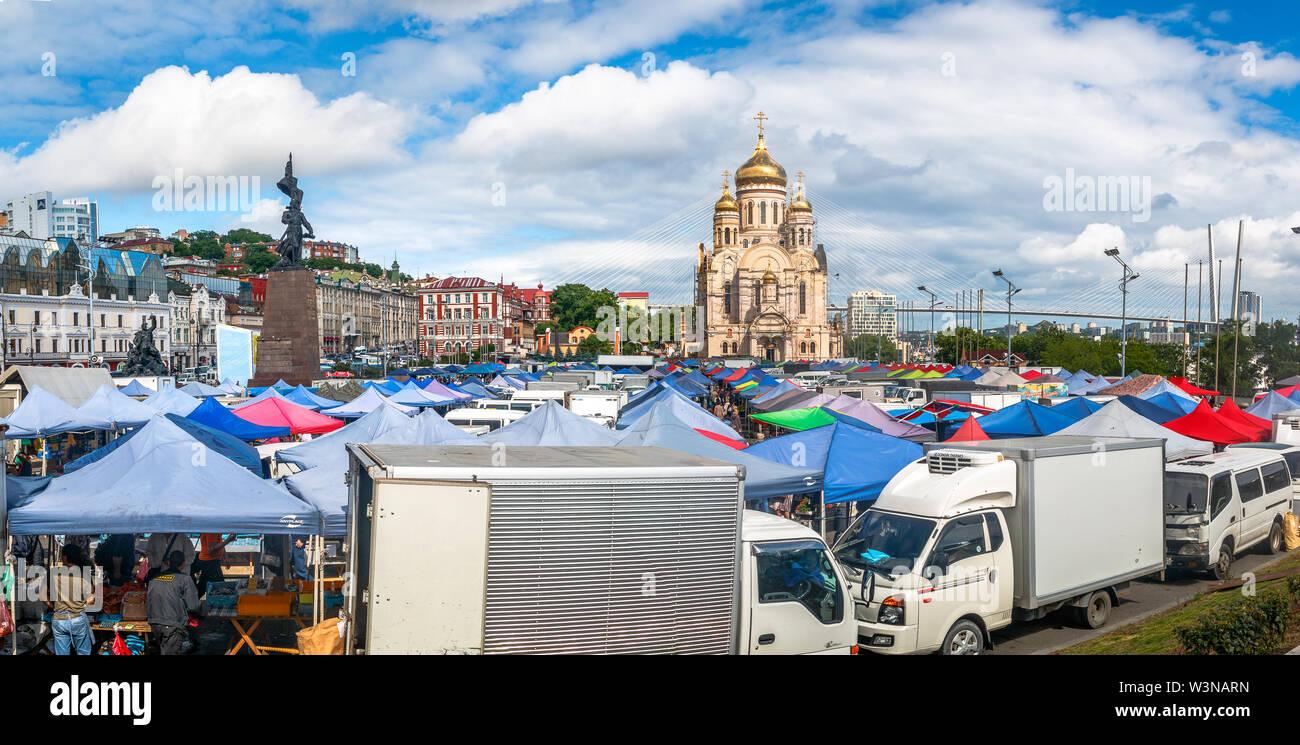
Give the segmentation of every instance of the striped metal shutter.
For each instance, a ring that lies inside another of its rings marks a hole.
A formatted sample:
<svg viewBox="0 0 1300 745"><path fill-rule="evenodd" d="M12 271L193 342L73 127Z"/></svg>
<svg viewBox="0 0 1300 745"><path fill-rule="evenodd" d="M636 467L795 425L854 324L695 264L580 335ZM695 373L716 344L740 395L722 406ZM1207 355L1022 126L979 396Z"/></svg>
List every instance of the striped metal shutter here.
<svg viewBox="0 0 1300 745"><path fill-rule="evenodd" d="M492 482L484 639L484 653L587 654L661 653L666 654L725 654L733 650L741 500L736 479L674 479L650 481Z"/></svg>

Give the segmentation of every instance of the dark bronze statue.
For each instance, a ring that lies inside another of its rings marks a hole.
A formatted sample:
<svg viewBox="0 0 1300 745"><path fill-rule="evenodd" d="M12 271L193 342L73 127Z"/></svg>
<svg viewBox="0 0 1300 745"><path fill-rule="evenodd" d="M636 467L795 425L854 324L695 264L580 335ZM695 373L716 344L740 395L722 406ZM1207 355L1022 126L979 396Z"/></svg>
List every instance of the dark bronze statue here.
<svg viewBox="0 0 1300 745"><path fill-rule="evenodd" d="M292 154L286 164L284 177L277 184L277 188L289 198L290 202L282 214L281 221L287 227L277 246L277 251L281 257L280 261L272 268L276 270L290 269L300 265L303 249L302 243L304 238L315 238L312 227L301 210L303 191L297 187L298 181L293 174Z"/></svg>
<svg viewBox="0 0 1300 745"><path fill-rule="evenodd" d="M127 359L120 370L120 374L128 376L145 375L164 375L168 373L168 368L154 344L154 334L157 324L156 318L151 327L148 320L142 320L141 328L135 332L128 351Z"/></svg>

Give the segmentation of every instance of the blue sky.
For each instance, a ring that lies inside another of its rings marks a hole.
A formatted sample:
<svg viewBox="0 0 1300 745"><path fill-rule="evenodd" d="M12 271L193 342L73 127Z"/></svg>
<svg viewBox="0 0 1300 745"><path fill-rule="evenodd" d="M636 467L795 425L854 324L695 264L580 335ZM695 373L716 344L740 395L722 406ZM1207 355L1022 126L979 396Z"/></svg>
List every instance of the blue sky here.
<svg viewBox="0 0 1300 745"><path fill-rule="evenodd" d="M1144 271L1147 313L1181 311L1182 265L1205 257L1205 226L1212 223L1220 251L1235 244L1237 220L1247 220L1243 287L1262 292L1266 316L1300 314L1285 279L1300 268L1289 226L1299 224L1300 108L1293 4L998 0L941 3L838 0L819 3L484 0L476 3L404 0L177 3L161 0L3 0L0 15L7 43L0 51L0 200L38 189L99 199L105 231L143 224L171 230L246 226L275 231L281 204L273 185L291 148L308 195L304 207L321 237L355 243L370 261L398 260L412 274L474 274L531 284L579 278L672 301L686 298L696 241L708 239L708 208L724 169L734 169L753 149L755 111L770 113L768 146L791 175L803 169L835 273L831 298L874 286L901 293L925 282L946 292L999 287L988 271L1001 266L1023 286L1022 308L1042 303L1097 308L1117 299L1112 265L1100 251L1116 244ZM1058 211L1044 207L1046 184L1069 170L1088 179L1149 179L1150 210ZM262 198L228 211L156 209L156 184L178 171L187 176L259 178Z"/></svg>

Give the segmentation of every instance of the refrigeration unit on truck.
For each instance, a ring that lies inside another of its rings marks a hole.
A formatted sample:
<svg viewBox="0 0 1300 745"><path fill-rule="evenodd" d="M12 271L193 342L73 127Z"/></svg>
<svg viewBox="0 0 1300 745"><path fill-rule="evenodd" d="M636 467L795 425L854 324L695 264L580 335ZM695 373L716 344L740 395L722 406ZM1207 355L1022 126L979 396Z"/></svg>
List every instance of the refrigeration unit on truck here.
<svg viewBox="0 0 1300 745"><path fill-rule="evenodd" d="M930 443L923 459L904 468L884 488L880 496L835 543L835 554L848 575L863 648L885 653L979 654L991 646L991 632L1019 620L1032 620L1064 607L1072 610L1079 622L1091 628L1103 626L1118 595L1131 580L1160 572L1164 565L1161 488L1164 471L1164 447L1162 439L1051 436L964 443Z"/></svg>
<svg viewBox="0 0 1300 745"><path fill-rule="evenodd" d="M348 569L355 581L345 601L348 654L568 654L605 653L758 654L853 653L858 633L845 577L826 544L810 529L776 516L742 509L744 467L654 447L527 447L349 444Z"/></svg>
<svg viewBox="0 0 1300 745"><path fill-rule="evenodd" d="M574 413L592 420L602 426L613 427L623 406L627 404L628 396L626 391L618 390L614 391L573 391L565 393L564 406Z"/></svg>
<svg viewBox="0 0 1300 745"><path fill-rule="evenodd" d="M1230 578L1232 559L1253 547L1260 547L1265 553L1276 554L1283 548L1283 519L1292 506L1293 490L1289 466L1281 453L1264 449L1234 447L1219 453L1171 462L1166 467L1164 496L1166 553L1171 568L1209 571L1218 580Z"/></svg>
<svg viewBox="0 0 1300 745"><path fill-rule="evenodd" d="M1299 409L1273 413L1271 418L1272 424L1272 441L1300 445L1300 407Z"/></svg>

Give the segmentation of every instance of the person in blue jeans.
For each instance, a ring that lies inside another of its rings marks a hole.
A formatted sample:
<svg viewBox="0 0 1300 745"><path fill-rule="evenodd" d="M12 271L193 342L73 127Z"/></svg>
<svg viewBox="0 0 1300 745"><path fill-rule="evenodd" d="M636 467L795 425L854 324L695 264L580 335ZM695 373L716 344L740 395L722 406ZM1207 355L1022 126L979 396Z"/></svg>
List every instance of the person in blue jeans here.
<svg viewBox="0 0 1300 745"><path fill-rule="evenodd" d="M305 580L309 578L307 567L307 560L305 548L305 542L308 536L298 535L291 535L290 539L292 543L292 576L294 579Z"/></svg>
<svg viewBox="0 0 1300 745"><path fill-rule="evenodd" d="M52 598L46 600L46 605L52 609L52 626L55 655L70 655L73 648L78 655L88 656L92 654L93 641L86 610L94 601L93 585L85 578L80 547L74 544L66 544L61 549L61 566L54 569L50 585Z"/></svg>

